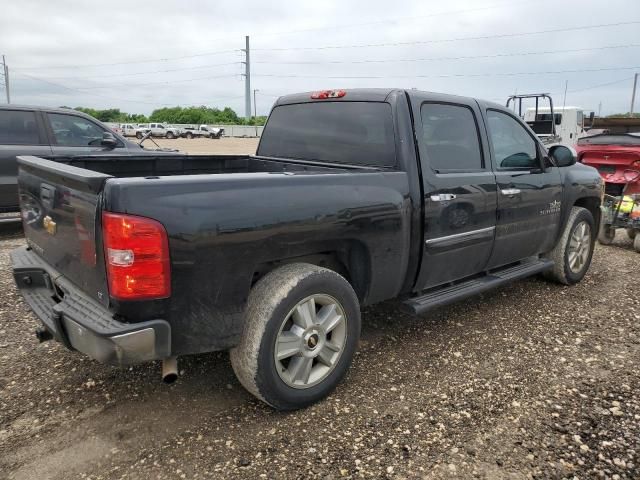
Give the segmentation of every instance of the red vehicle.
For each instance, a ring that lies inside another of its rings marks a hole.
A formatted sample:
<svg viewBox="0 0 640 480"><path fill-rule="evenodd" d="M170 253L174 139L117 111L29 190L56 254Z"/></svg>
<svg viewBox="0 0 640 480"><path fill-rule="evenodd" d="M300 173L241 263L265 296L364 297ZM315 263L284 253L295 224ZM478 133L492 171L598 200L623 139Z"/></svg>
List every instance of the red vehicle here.
<svg viewBox="0 0 640 480"><path fill-rule="evenodd" d="M578 140L576 147L579 162L596 168L605 182L605 194L617 197L623 195L623 188L626 195L640 194L640 178L630 182L628 181L637 175L630 175L631 171L640 171L640 133L618 134L606 133L584 137Z"/></svg>
<svg viewBox="0 0 640 480"><path fill-rule="evenodd" d="M634 242L634 249L640 253L640 134L620 134L602 133L579 139L576 147L578 155L578 161L596 168L605 182L605 195L602 205L603 209L598 240L605 245L613 242L616 228L625 228L628 235Z"/></svg>

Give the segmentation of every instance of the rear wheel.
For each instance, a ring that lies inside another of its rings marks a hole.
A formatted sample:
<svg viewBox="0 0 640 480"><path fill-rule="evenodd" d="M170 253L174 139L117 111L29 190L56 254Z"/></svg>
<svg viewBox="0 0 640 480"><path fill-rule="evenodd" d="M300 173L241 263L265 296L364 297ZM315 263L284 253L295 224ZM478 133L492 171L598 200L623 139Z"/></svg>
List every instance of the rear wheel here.
<svg viewBox="0 0 640 480"><path fill-rule="evenodd" d="M192 139L193 138L193 134L190 132L189 131L186 135L187 140L188 139Z"/></svg>
<svg viewBox="0 0 640 480"><path fill-rule="evenodd" d="M640 235L636 235L638 236L635 236L633 244L634 250L639 253L640 253Z"/></svg>
<svg viewBox="0 0 640 480"><path fill-rule="evenodd" d="M590 211L581 207L573 207L571 211L564 230L554 249L545 256L554 261L553 269L545 273L545 277L567 285L575 284L582 280L590 265L595 243L594 220Z"/></svg>
<svg viewBox="0 0 640 480"><path fill-rule="evenodd" d="M633 240L636 238L637 234L637 230L636 230L633 228L627 228L626 230L627 236L628 234L629 239Z"/></svg>
<svg viewBox="0 0 640 480"><path fill-rule="evenodd" d="M252 289L247 306L244 330L240 344L231 351L231 362L236 375L245 388L258 398L279 410L290 410L305 407L327 396L343 378L353 358L360 332L360 314L358 300L349 283L340 275L330 270L312 265L299 263L283 266L266 275Z"/></svg>
<svg viewBox="0 0 640 480"><path fill-rule="evenodd" d="M610 245L613 241L615 237L615 229L610 225L602 223L598 235L598 241L603 245Z"/></svg>

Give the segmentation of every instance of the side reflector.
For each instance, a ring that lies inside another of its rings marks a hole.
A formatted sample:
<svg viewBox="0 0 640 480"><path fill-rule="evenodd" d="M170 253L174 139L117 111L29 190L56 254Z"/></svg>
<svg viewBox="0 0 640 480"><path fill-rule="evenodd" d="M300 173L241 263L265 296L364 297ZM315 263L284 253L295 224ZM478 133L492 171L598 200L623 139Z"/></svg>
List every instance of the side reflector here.
<svg viewBox="0 0 640 480"><path fill-rule="evenodd" d="M166 231L162 224L152 219L130 215L107 212L102 213L102 223L106 267L110 296L122 300L144 300L170 297L171 292L171 280L168 239Z"/></svg>
<svg viewBox="0 0 640 480"><path fill-rule="evenodd" d="M312 99L320 99L341 98L346 95L346 90L323 90L325 91L314 92L311 96Z"/></svg>

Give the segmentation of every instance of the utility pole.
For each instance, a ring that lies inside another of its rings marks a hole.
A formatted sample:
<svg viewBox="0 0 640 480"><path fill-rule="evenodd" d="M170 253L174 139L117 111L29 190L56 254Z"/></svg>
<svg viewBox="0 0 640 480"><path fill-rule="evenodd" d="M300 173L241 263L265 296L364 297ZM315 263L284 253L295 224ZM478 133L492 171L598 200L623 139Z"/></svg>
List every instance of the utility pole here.
<svg viewBox="0 0 640 480"><path fill-rule="evenodd" d="M639 73L635 73L634 78L634 82L633 86L631 103L630 110L630 117L632 117L633 116L635 100L637 87Z"/></svg>
<svg viewBox="0 0 640 480"><path fill-rule="evenodd" d="M10 104L10 90L9 75L9 71L4 54L2 57L3 71L6 95L7 104Z"/></svg>
<svg viewBox="0 0 640 480"><path fill-rule="evenodd" d="M254 88L253 93L254 113L254 123L255 127L256 137L258 136L257 115L257 107L256 96L256 92L260 90Z"/></svg>
<svg viewBox="0 0 640 480"><path fill-rule="evenodd" d="M250 74L250 43L249 36L245 36L246 48L241 50L245 52L245 62L241 62L245 64L245 72L243 75L245 78L245 118L250 120L251 114L251 97Z"/></svg>

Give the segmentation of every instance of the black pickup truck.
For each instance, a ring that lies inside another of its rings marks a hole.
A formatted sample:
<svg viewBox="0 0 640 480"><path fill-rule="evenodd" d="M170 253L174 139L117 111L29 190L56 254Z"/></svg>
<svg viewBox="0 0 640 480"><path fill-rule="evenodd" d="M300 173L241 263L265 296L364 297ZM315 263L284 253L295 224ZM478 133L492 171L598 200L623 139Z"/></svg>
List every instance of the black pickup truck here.
<svg viewBox="0 0 640 480"><path fill-rule="evenodd" d="M391 89L355 89L296 94L280 98L273 107L255 156L88 156L50 161L30 156L18 158L21 211L28 245L11 253L16 286L44 325L37 333L41 340L53 338L102 362L120 365L162 359L167 375L175 377L175 356L230 349L233 368L242 384L252 393L277 409L301 408L326 396L345 374L356 348L360 329L360 307L398 296L414 314L538 273L565 284L580 282L589 267L600 216L602 181L595 169L576 163L575 153L563 145L546 149L516 115L499 105L465 97Z"/></svg>

